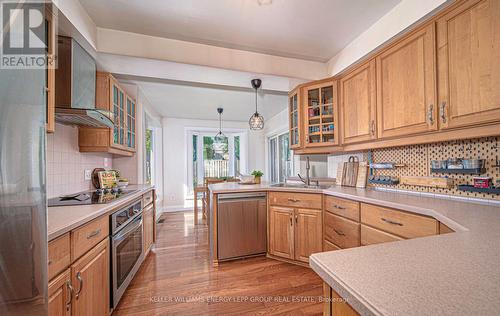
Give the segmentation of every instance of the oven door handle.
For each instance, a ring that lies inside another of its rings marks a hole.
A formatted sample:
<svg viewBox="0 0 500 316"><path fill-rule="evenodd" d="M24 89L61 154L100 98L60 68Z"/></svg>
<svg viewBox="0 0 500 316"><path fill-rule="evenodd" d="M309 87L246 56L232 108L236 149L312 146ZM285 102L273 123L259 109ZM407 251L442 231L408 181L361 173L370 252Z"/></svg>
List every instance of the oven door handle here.
<svg viewBox="0 0 500 316"><path fill-rule="evenodd" d="M113 242L119 242L126 238L126 237L142 225L143 221L142 218L142 214L138 216L131 222L122 230L115 236L113 236Z"/></svg>

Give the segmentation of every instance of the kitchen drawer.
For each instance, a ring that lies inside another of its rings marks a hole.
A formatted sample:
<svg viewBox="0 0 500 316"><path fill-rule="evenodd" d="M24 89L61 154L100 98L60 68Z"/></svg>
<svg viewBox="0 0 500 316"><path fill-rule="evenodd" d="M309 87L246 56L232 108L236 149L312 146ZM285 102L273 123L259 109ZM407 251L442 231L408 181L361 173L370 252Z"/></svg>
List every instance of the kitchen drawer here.
<svg viewBox="0 0 500 316"><path fill-rule="evenodd" d="M109 236L109 216L102 216L77 229L71 231L71 257L72 261L77 259L101 241Z"/></svg>
<svg viewBox="0 0 500 316"><path fill-rule="evenodd" d="M154 191L151 190L143 195L143 207L145 207L152 203L154 198Z"/></svg>
<svg viewBox="0 0 500 316"><path fill-rule="evenodd" d="M455 231L453 230L446 225L440 222L439 225L439 233L442 234L452 233Z"/></svg>
<svg viewBox="0 0 500 316"><path fill-rule="evenodd" d="M325 223L324 230L325 238L329 241L333 243L343 249L346 248L356 247L360 245L360 224L336 215L334 215L328 212L324 212L324 219Z"/></svg>
<svg viewBox="0 0 500 316"><path fill-rule="evenodd" d="M360 203L353 201L334 197L330 196L325 196L325 210L337 215L345 217L354 221L359 222L360 214Z"/></svg>
<svg viewBox="0 0 500 316"><path fill-rule="evenodd" d="M321 194L300 193L292 192L270 192L269 197L270 205L286 206L291 207L303 208L316 209L322 209L321 200Z"/></svg>
<svg viewBox="0 0 500 316"><path fill-rule="evenodd" d="M389 242L403 240L403 238L399 237L377 229L361 224L361 245L368 245Z"/></svg>
<svg viewBox="0 0 500 316"><path fill-rule="evenodd" d="M48 243L48 279L50 280L70 265L71 261L70 254L70 234L68 233L64 235L57 238L53 240Z"/></svg>
<svg viewBox="0 0 500 316"><path fill-rule="evenodd" d="M383 207L382 207L361 203L361 221L362 223L405 238L413 238L425 236L434 235L438 233L438 222L433 218Z"/></svg>
<svg viewBox="0 0 500 316"><path fill-rule="evenodd" d="M324 240L323 243L323 250L324 252L329 251L340 250L341 248L332 243L327 240Z"/></svg>

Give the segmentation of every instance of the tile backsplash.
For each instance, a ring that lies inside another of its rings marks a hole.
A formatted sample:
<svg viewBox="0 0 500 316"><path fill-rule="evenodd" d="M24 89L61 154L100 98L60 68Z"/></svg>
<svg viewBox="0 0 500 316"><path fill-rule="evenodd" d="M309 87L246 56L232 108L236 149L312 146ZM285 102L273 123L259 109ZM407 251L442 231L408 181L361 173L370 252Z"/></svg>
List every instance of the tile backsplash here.
<svg viewBox="0 0 500 316"><path fill-rule="evenodd" d="M84 175L85 170L92 170L97 167L108 168L112 168L112 155L103 153L80 153L78 149L78 128L74 127L57 124L55 134L47 134L47 194L49 198L81 191L91 189L92 185L90 180L85 180Z"/></svg>

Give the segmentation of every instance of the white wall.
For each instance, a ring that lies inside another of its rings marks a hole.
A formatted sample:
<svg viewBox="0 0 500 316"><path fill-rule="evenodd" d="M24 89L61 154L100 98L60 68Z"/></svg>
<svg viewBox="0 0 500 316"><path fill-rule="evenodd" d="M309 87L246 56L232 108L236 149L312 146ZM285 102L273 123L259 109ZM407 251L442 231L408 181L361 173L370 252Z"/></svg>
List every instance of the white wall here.
<svg viewBox="0 0 500 316"><path fill-rule="evenodd" d="M333 57L329 61L327 65L329 75L335 75L348 67L355 62L381 45L423 18L427 16L444 4L452 1L446 0L403 0L385 15Z"/></svg>
<svg viewBox="0 0 500 316"><path fill-rule="evenodd" d="M218 128L219 124L218 120L198 120L194 119L162 118L163 138L164 204L165 210L177 210L184 207L184 201L188 186L187 180L188 160L187 152L192 143L187 138L187 131L191 129ZM248 122L223 121L223 129L248 130L248 151L249 152L248 163L248 170L259 169L264 169L264 144L262 131L256 132L248 129Z"/></svg>

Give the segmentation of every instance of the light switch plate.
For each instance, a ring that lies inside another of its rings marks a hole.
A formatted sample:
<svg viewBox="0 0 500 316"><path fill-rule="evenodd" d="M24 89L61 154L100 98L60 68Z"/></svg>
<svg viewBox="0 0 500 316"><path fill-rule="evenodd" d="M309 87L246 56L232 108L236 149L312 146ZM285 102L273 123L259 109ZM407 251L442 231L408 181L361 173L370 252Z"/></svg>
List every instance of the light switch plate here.
<svg viewBox="0 0 500 316"><path fill-rule="evenodd" d="M91 175L92 171L88 169L87 168L84 172L84 180L91 180Z"/></svg>

